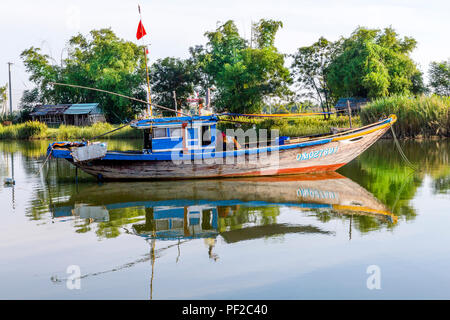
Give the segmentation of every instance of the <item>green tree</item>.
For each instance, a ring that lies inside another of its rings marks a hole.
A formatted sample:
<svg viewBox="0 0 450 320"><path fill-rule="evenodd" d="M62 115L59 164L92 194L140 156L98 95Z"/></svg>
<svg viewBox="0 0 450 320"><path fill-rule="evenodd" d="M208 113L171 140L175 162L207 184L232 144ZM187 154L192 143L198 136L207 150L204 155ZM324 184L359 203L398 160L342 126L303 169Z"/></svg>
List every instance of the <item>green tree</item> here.
<svg viewBox="0 0 450 320"><path fill-rule="evenodd" d="M21 99L18 106L19 110L18 117L17 121L18 120L19 122L23 122L31 119L30 113L32 112L37 105L41 104L42 99L41 98L39 94L39 89L36 87L32 89L28 89L23 92Z"/></svg>
<svg viewBox="0 0 450 320"><path fill-rule="evenodd" d="M39 95L39 90L36 86L34 89L28 90L28 89L23 92L19 105L19 109L24 112L28 113L28 114L32 112L36 105L40 103L41 99Z"/></svg>
<svg viewBox="0 0 450 320"><path fill-rule="evenodd" d="M360 27L354 31L350 37L343 40L340 54L331 62L326 71L328 84L335 98L344 96L379 97L394 94L416 94L421 92L421 75L415 64L409 55L416 46L416 42L413 38L405 37L402 40L392 28L386 28L382 31L378 29L368 29Z"/></svg>
<svg viewBox="0 0 450 320"><path fill-rule="evenodd" d="M443 96L450 96L450 59L447 61L435 62L431 62L429 72L430 87L434 93Z"/></svg>
<svg viewBox="0 0 450 320"><path fill-rule="evenodd" d="M252 26L255 31L255 48L249 46L248 42L240 36L234 22L230 20L220 26L215 31L204 33L208 40L206 48L196 48L194 57L199 67L207 76L208 84L216 87L214 103L216 111L220 112L225 111L241 113L249 113L260 112L265 104L270 98L283 97L290 93L287 85L291 82L290 73L288 69L284 67L284 55L278 52L274 44L275 34L282 25L281 21L262 20Z"/></svg>
<svg viewBox="0 0 450 320"><path fill-rule="evenodd" d="M151 71L151 79L153 99L157 104L170 108L175 108L174 104L173 91L177 92L176 93L178 110L189 107L186 99L194 92L194 89L201 81L200 75L193 61L190 58L185 60L171 57L157 60L152 66ZM165 110L163 113L172 116L175 114Z"/></svg>
<svg viewBox="0 0 450 320"><path fill-rule="evenodd" d="M291 66L295 80L300 86L301 90L307 90L306 96L309 98L315 99L321 106L324 112L327 111L331 111L331 106L332 102L330 98L330 89L328 85L326 70L339 51L339 42L331 42L321 36L317 42L310 46L300 47L292 57L294 59Z"/></svg>
<svg viewBox="0 0 450 320"><path fill-rule="evenodd" d="M60 82L97 88L144 100L146 100L145 81L145 64L143 48L131 42L118 38L111 29L91 30L89 38L79 34L71 38L68 43L68 57L59 65L50 63L51 58L47 55L42 53L40 49L32 47L23 51L21 55L27 70L31 75L29 79L37 85L42 103L76 103L99 102L108 120L112 122L120 122L130 118L145 108L144 104L137 103L125 98L89 90L56 86L51 86L48 82Z"/></svg>

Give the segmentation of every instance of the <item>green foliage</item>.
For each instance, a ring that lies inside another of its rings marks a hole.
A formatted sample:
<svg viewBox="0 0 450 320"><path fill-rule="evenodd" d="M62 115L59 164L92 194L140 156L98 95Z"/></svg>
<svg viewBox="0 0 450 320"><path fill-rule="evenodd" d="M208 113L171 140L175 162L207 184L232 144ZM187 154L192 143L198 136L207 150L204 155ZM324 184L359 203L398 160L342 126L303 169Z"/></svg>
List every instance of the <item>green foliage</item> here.
<svg viewBox="0 0 450 320"><path fill-rule="evenodd" d="M0 105L4 105L2 104L6 103L7 99L7 90L8 86L6 85L4 86L0 86Z"/></svg>
<svg viewBox="0 0 450 320"><path fill-rule="evenodd" d="M333 60L339 51L339 42L331 42L326 39L321 37L317 42L310 46L302 47L298 49L296 53L292 57L294 59L291 66L293 74L297 83L304 89L308 90L307 96L317 100L322 107L324 111L330 111L331 105L332 103L330 95L330 90L327 81L326 69Z"/></svg>
<svg viewBox="0 0 450 320"><path fill-rule="evenodd" d="M33 111L34 107L40 103L41 99L39 95L39 89L36 87L32 89L24 91L20 101L19 108L20 110L25 112L30 113Z"/></svg>
<svg viewBox="0 0 450 320"><path fill-rule="evenodd" d="M444 96L450 96L450 59L447 61L435 62L431 62L429 72L430 86L433 92L436 94Z"/></svg>
<svg viewBox="0 0 450 320"><path fill-rule="evenodd" d="M174 90L176 93L178 111L182 108L188 108L190 104L185 100L194 92L194 88L201 80L200 75L193 61L190 58L185 60L171 57L157 60L152 66L151 71L151 79L153 98L154 102L160 105L170 108L175 109L173 94ZM172 116L175 114L164 110L163 115Z"/></svg>
<svg viewBox="0 0 450 320"><path fill-rule="evenodd" d="M120 122L133 117L136 113L145 108L144 104L136 103L124 98L89 90L56 86L51 86L48 82L58 82L86 86L106 90L140 99L146 101L145 82L145 73L144 48L138 46L132 42L119 39L110 28L109 29L91 30L89 38L79 34L71 38L68 43L68 56L60 65L52 64L48 55L41 53L41 49L32 47L23 51L21 55L27 71L31 74L30 80L36 84L38 91L38 95L42 103L80 103L99 102L109 121Z"/></svg>
<svg viewBox="0 0 450 320"><path fill-rule="evenodd" d="M278 52L274 44L275 34L282 25L280 21L267 20L263 19L253 26L256 34L255 42L257 46L256 48L249 47L247 42L239 34L234 22L230 20L218 27L216 31L204 33L209 40L205 48L197 47L191 51L198 67L205 73L210 85L214 85L217 89L215 96L215 109L219 112L225 111L241 113L251 113L260 112L266 100L272 97L282 97L290 92L287 86L291 81L289 70L284 67L284 55Z"/></svg>
<svg viewBox="0 0 450 320"><path fill-rule="evenodd" d="M428 97L423 95L417 97L397 96L378 98L367 105L362 111L360 115L363 124L368 124L376 121L391 114L395 114L398 119L394 126L395 131L399 137L414 137L419 135L426 136L438 135L439 136L450 136L450 97L444 97L434 96Z"/></svg>
<svg viewBox="0 0 450 320"><path fill-rule="evenodd" d="M399 38L397 33L391 28L386 28L382 31L377 29L367 29L360 27L354 31L350 37L342 41L341 52L329 65L326 72L328 84L334 97L355 96L375 98L387 96L393 94L415 94L423 92L423 83L421 79L421 74L409 55L416 45L416 41L410 37Z"/></svg>

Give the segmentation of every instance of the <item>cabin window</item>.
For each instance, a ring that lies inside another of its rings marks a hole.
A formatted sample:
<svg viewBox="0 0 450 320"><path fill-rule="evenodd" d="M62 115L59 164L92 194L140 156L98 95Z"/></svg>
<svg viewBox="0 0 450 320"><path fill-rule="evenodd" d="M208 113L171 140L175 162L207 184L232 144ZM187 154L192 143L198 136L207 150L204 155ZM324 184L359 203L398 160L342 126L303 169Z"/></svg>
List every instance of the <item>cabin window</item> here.
<svg viewBox="0 0 450 320"><path fill-rule="evenodd" d="M202 126L202 144L203 146L210 145L211 143L211 127L209 126Z"/></svg>
<svg viewBox="0 0 450 320"><path fill-rule="evenodd" d="M145 129L144 132L144 149L151 149L152 144L151 140L151 136L150 131L149 129Z"/></svg>
<svg viewBox="0 0 450 320"><path fill-rule="evenodd" d="M172 222L172 228L175 229L182 229L184 226L184 221L181 219L173 219Z"/></svg>
<svg viewBox="0 0 450 320"><path fill-rule="evenodd" d="M167 137L167 135L166 128L154 128L153 131L153 137L156 138L163 138Z"/></svg>
<svg viewBox="0 0 450 320"><path fill-rule="evenodd" d="M160 219L162 220L156 220L156 231L169 230L169 221L165 219Z"/></svg>
<svg viewBox="0 0 450 320"><path fill-rule="evenodd" d="M180 128L170 128L170 137L175 138L181 138L182 136L182 129Z"/></svg>
<svg viewBox="0 0 450 320"><path fill-rule="evenodd" d="M212 209L206 209L202 210L202 229L205 230L209 230L213 229L212 224L212 217L213 213Z"/></svg>

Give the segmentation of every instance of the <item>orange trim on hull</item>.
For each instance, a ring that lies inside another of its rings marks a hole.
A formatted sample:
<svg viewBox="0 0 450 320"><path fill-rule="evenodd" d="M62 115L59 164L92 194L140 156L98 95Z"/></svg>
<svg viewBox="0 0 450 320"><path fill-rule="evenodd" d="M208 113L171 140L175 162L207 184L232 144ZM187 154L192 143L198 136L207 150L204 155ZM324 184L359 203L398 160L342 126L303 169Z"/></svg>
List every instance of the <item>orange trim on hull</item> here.
<svg viewBox="0 0 450 320"><path fill-rule="evenodd" d="M318 172L301 174L296 174L276 176L267 176L235 178L236 181L249 181L266 182L303 181L316 181L325 180L344 179L348 179L335 171L325 171L323 172Z"/></svg>
<svg viewBox="0 0 450 320"><path fill-rule="evenodd" d="M232 174L228 175L224 175L224 177L245 176L257 176L272 175L287 174L310 173L325 172L330 171L334 171L346 164L344 163L339 164L319 166L315 166L296 168L292 168L280 169L272 171L271 170L263 171L257 171L242 173Z"/></svg>

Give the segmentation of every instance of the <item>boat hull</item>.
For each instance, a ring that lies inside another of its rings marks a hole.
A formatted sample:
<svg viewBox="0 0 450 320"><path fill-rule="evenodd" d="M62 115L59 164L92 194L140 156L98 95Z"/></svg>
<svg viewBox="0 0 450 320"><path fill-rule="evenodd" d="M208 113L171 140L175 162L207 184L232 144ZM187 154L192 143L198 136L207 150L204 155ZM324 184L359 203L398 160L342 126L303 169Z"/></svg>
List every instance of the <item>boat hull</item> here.
<svg viewBox="0 0 450 320"><path fill-rule="evenodd" d="M195 159L179 161L165 160L114 160L102 159L79 163L73 163L78 167L89 174L105 180L139 180L162 179L186 179L255 176L265 176L319 172L334 171L351 161L363 152L379 139L389 128L393 122L388 123L359 132L352 132L329 139L329 142L295 148L277 150L269 152L263 156L258 155L246 154L239 157L231 157L212 159Z"/></svg>

